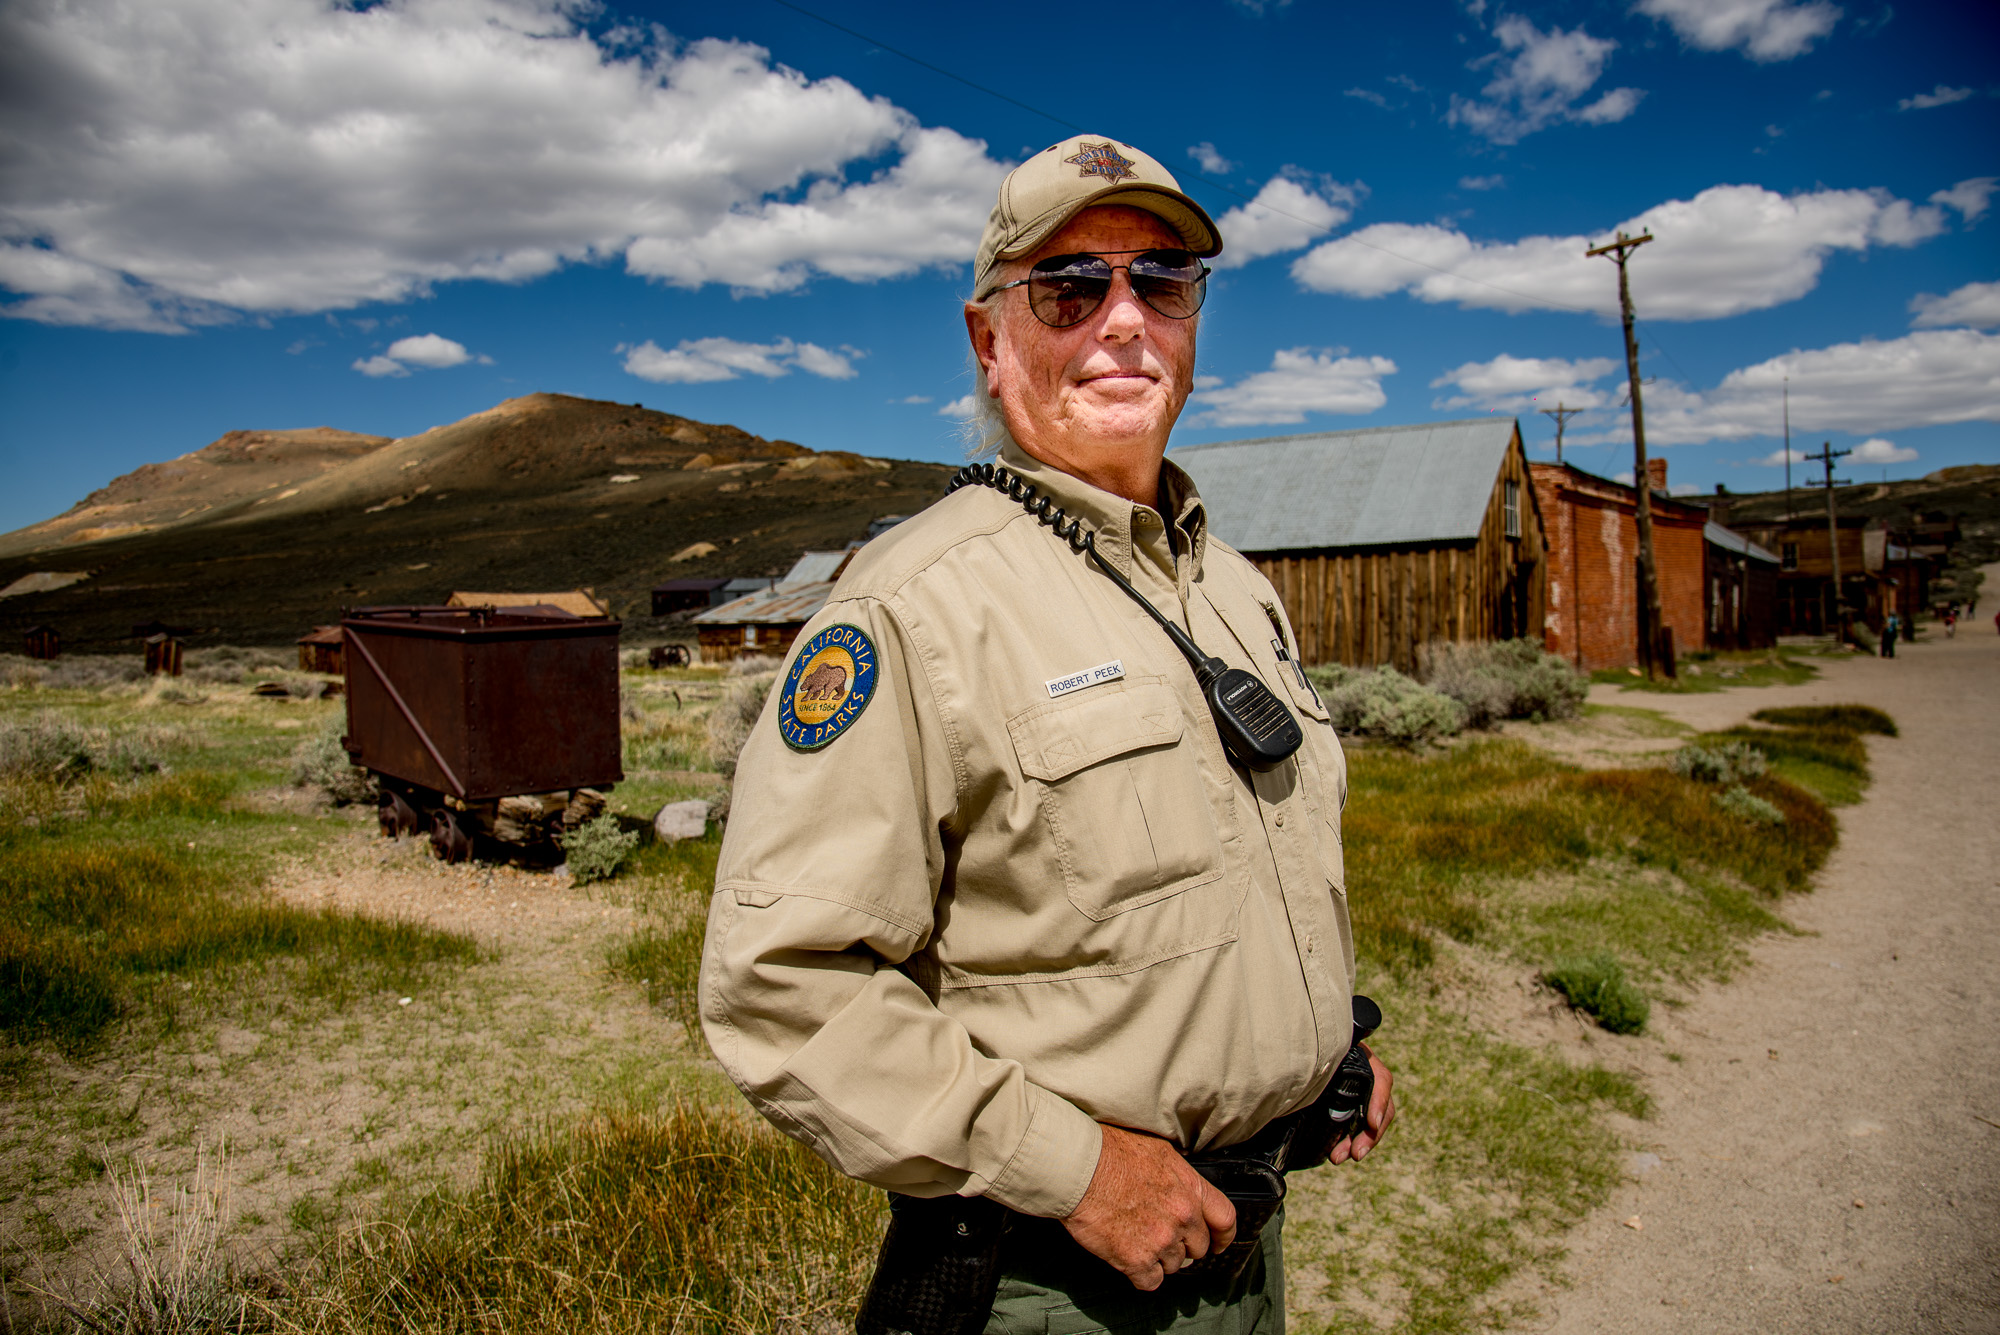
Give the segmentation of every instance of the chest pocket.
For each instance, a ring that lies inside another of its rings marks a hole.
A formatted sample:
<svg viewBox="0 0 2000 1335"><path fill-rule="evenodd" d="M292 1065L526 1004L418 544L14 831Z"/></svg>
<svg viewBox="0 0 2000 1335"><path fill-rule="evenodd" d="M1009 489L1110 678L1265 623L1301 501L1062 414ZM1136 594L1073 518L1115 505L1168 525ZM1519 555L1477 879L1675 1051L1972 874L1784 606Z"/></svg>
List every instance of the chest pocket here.
<svg viewBox="0 0 2000 1335"><path fill-rule="evenodd" d="M1224 875L1221 842L1191 738L1184 741L1185 719L1178 695L1158 678L1127 681L1118 688L1098 687L1030 710L1008 722L1022 772L1038 784L1042 809L1072 904L1089 919L1101 921L1214 881Z"/></svg>

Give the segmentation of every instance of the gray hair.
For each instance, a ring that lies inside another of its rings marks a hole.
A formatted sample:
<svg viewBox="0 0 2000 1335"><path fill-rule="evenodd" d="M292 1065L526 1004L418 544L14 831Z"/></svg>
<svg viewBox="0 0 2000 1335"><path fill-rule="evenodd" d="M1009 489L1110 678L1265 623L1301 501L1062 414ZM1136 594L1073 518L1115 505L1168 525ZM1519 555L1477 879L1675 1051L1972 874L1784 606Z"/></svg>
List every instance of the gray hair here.
<svg viewBox="0 0 2000 1335"><path fill-rule="evenodd" d="M993 458L1009 438L1009 432L999 401L990 394L986 371L976 352L968 350L968 362L973 381L971 412L961 420L958 428L968 460L978 461ZM994 292L971 304L990 313L998 293Z"/></svg>

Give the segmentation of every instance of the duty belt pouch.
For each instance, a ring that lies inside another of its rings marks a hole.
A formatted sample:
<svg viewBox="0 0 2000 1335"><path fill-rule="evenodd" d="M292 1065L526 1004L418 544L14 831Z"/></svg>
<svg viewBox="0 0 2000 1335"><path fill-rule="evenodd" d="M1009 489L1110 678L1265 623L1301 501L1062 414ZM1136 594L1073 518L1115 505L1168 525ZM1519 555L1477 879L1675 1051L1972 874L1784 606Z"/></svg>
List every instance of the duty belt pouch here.
<svg viewBox="0 0 2000 1335"><path fill-rule="evenodd" d="M1248 1158L1207 1157L1190 1160L1190 1165L1232 1202L1236 1210L1236 1233L1230 1247L1190 1264L1181 1274L1208 1276L1222 1274L1232 1281L1240 1276L1260 1242L1263 1231L1282 1205L1287 1188L1283 1175L1266 1164Z"/></svg>
<svg viewBox="0 0 2000 1335"><path fill-rule="evenodd" d="M857 1335L977 1335L986 1328L997 1290L1000 1266L1000 1236L1008 1215L1004 1206L981 1197L944 1196L924 1199L890 1192L891 1221L878 1258L875 1273L856 1320Z"/></svg>

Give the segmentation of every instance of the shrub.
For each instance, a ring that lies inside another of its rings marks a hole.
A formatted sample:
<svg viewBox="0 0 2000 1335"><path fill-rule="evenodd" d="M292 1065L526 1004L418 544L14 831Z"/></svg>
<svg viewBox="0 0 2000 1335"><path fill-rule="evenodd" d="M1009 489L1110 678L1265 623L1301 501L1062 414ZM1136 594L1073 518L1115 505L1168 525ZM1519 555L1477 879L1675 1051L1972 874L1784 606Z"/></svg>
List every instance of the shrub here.
<svg viewBox="0 0 2000 1335"><path fill-rule="evenodd" d="M1468 726L1482 727L1497 719L1522 718L1538 720L1568 719L1579 714L1588 690L1588 680L1568 663L1527 638L1478 644L1435 640L1421 654L1421 675L1427 686L1458 701L1466 709Z"/></svg>
<svg viewBox="0 0 2000 1335"><path fill-rule="evenodd" d="M567 867L574 883L580 885L614 878L639 844L639 832L622 830L615 816L605 813L560 835L559 841L565 853Z"/></svg>
<svg viewBox="0 0 2000 1335"><path fill-rule="evenodd" d="M1775 805L1753 794L1739 784L1716 794L1716 801L1725 810L1732 814L1761 824L1778 825L1785 823L1785 815Z"/></svg>
<svg viewBox="0 0 2000 1335"><path fill-rule="evenodd" d="M305 739L294 752L291 777L294 786L320 789L336 805L374 803L380 795L376 779L367 771L354 765L342 742L346 724L345 711L337 711L328 717L318 732Z"/></svg>
<svg viewBox="0 0 2000 1335"><path fill-rule="evenodd" d="M212 685L242 684L254 678L262 679L289 668L295 669L297 660L295 655L271 648L249 648L224 645L188 651L184 656L183 677L197 683Z"/></svg>
<svg viewBox="0 0 2000 1335"><path fill-rule="evenodd" d="M0 722L0 774L59 783L76 782L93 773L119 778L158 771L163 767L156 739L140 734L111 735L106 729L85 727L55 712L43 711L24 720Z"/></svg>
<svg viewBox="0 0 2000 1335"><path fill-rule="evenodd" d="M1636 1034L1642 1031L1650 1013L1650 1003L1646 995L1628 980L1623 965L1607 953L1563 960L1544 970L1541 976L1543 983L1563 996L1571 1006L1592 1016L1600 1026L1613 1033Z"/></svg>
<svg viewBox="0 0 2000 1335"><path fill-rule="evenodd" d="M1845 704L1841 705L1815 705L1767 708L1756 711L1752 719L1780 727L1844 731L1858 734L1865 733L1894 737L1899 735L1897 726L1891 717L1879 709L1862 705Z"/></svg>
<svg viewBox="0 0 2000 1335"><path fill-rule="evenodd" d="M146 680L143 659L136 654L120 655L79 654L64 656L52 661L14 660L30 665L41 686L50 689L98 690L132 685Z"/></svg>
<svg viewBox="0 0 2000 1335"><path fill-rule="evenodd" d="M1416 682L1387 665L1368 673L1329 665L1312 671L1335 727L1342 732L1378 736L1403 746L1419 746L1462 731L1466 724L1467 710L1458 701Z"/></svg>
<svg viewBox="0 0 2000 1335"><path fill-rule="evenodd" d="M1747 742L1724 740L1686 746L1672 758L1672 767L1675 773L1698 782L1739 786L1742 781L1762 776L1769 766L1765 753Z"/></svg>

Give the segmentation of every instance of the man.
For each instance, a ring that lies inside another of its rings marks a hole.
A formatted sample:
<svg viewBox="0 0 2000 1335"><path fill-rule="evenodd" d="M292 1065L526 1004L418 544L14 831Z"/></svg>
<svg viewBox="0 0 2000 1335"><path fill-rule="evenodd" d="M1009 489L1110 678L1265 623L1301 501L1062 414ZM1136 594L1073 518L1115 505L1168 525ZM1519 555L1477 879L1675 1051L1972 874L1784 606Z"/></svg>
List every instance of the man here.
<svg viewBox="0 0 2000 1335"><path fill-rule="evenodd" d="M1277 1222L1239 1275L1175 1274L1234 1239L1235 1209L1184 1157L1237 1143L1316 1097L1350 1045L1353 966L1339 834L1345 765L1326 712L1292 658L1294 641L1274 591L1249 563L1210 536L1196 488L1162 454L1191 387L1206 257L1222 248L1214 223L1155 160L1125 144L1086 135L1045 150L1007 177L981 243L966 318L982 394L1002 429L997 463L1094 535L1095 549L1206 653L1255 674L1286 704L1306 735L1296 754L1262 773L1230 763L1190 666L1167 636L1087 555L1008 494L978 484L960 489L865 547L807 628L741 758L709 922L702 994L705 1033L722 1063L760 1112L848 1174L908 1197L984 1196L1012 1210L990 1331L1104 1329L1281 1331L1284 1316ZM1366 1127L1333 1161L1365 1156L1394 1116L1388 1072L1379 1064Z"/></svg>

